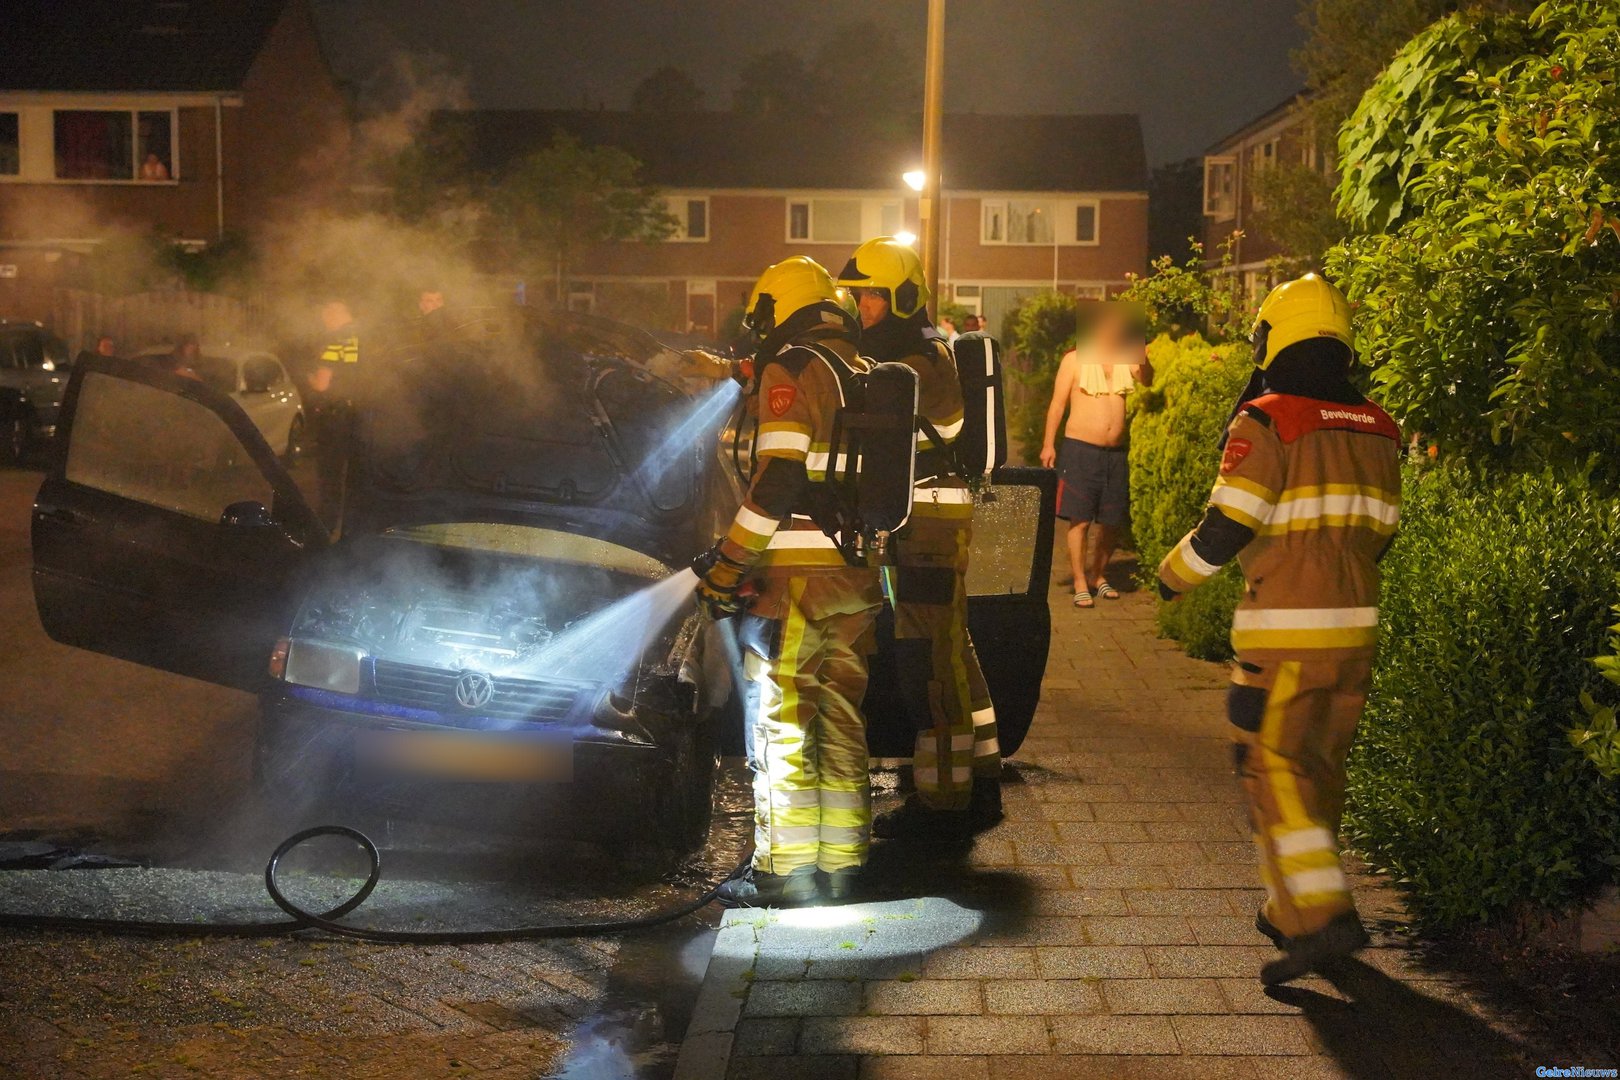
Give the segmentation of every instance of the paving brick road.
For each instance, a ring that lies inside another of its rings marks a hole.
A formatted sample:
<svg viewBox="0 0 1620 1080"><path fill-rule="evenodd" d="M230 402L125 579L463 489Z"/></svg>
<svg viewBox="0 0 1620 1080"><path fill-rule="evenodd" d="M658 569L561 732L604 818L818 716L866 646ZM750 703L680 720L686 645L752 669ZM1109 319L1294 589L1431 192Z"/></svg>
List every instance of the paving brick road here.
<svg viewBox="0 0 1620 1080"><path fill-rule="evenodd" d="M676 1075L683 1080L817 1078L995 1080L1071 1077L1424 1077L1455 1068L1473 1076L1526 1076L1544 1061L1505 1018L1489 1015L1467 979L1432 968L1407 934L1399 898L1367 874L1354 875L1358 901L1376 944L1331 982L1315 977L1267 996L1256 975L1273 950L1252 926L1260 890L1223 726L1224 668L1186 658L1154 633L1152 602L1140 593L1076 612L1054 591L1054 641L1039 718L1007 778L1006 821L965 850L931 852L891 842L873 853L871 903L801 912L731 912L720 934Z"/></svg>

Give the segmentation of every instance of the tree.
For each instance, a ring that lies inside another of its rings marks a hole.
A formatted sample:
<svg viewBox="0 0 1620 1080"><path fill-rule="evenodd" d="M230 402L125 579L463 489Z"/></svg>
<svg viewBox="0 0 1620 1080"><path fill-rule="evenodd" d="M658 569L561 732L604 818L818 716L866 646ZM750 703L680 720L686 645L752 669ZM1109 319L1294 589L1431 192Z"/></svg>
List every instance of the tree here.
<svg viewBox="0 0 1620 1080"><path fill-rule="evenodd" d="M687 72L675 66L664 66L643 79L634 89L631 100L631 111L647 114L690 113L700 111L705 91Z"/></svg>
<svg viewBox="0 0 1620 1080"><path fill-rule="evenodd" d="M790 118L808 115L849 117L853 111L860 117L910 115L921 110L923 60L920 51L906 52L892 29L869 20L842 23L821 41L809 61L791 49L778 49L753 57L742 66L733 100L733 111L748 116Z"/></svg>
<svg viewBox="0 0 1620 1080"><path fill-rule="evenodd" d="M1285 254L1283 270L1294 275L1319 268L1322 254L1343 239L1348 230L1335 214L1333 193L1337 177L1316 168L1293 162L1280 162L1268 169L1258 170L1248 178L1255 198L1251 219L1256 230L1271 238Z"/></svg>
<svg viewBox="0 0 1620 1080"><path fill-rule="evenodd" d="M1149 258L1167 255L1178 261L1188 257L1191 244L1196 243L1203 231L1203 163L1201 158L1191 158L1159 166L1152 170L1149 182Z"/></svg>
<svg viewBox="0 0 1620 1080"><path fill-rule="evenodd" d="M1465 8L1476 15L1493 11L1528 11L1536 0L1307 0L1299 18L1308 34L1305 45L1292 56L1294 66L1305 78L1316 130L1324 148L1330 148L1337 131L1396 52L1421 31L1443 17Z"/></svg>
<svg viewBox="0 0 1620 1080"><path fill-rule="evenodd" d="M569 135L558 133L550 146L519 159L497 182L492 193L493 221L514 262L544 260L555 276L559 299L565 294L572 257L582 248L599 242L660 240L672 234L677 224L656 192L640 182L641 163L624 151L611 147L587 147Z"/></svg>
<svg viewBox="0 0 1620 1080"><path fill-rule="evenodd" d="M1327 267L1357 305L1361 352L1373 363L1378 395L1395 416L1451 453L1491 466L1587 468L1620 480L1614 447L1620 444L1620 159L1611 148L1620 143L1620 11L1605 0L1550 0L1528 16L1452 16L1423 32L1398 54L1364 97L1341 137L1343 178L1338 192L1340 213L1369 232L1330 252Z"/></svg>
<svg viewBox="0 0 1620 1080"><path fill-rule="evenodd" d="M803 58L791 49L778 49L751 57L739 70L739 82L733 96L733 110L740 115L763 118L770 117L789 119L819 112L819 86Z"/></svg>

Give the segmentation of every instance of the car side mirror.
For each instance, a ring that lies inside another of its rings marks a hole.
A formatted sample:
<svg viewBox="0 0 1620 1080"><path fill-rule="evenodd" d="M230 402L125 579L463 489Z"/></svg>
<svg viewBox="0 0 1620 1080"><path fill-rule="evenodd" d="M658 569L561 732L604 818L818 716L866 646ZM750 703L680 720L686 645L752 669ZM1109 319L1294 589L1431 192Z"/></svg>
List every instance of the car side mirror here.
<svg viewBox="0 0 1620 1080"><path fill-rule="evenodd" d="M247 500L229 504L221 514L220 525L230 527L258 528L274 526L275 522L269 509L257 501Z"/></svg>

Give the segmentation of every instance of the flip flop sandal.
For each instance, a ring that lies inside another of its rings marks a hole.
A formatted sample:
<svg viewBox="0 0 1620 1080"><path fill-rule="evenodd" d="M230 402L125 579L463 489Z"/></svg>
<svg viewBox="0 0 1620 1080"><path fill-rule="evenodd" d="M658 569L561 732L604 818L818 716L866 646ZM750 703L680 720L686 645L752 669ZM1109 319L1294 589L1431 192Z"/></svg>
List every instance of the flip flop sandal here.
<svg viewBox="0 0 1620 1080"><path fill-rule="evenodd" d="M1121 594L1112 586L1108 582L1102 581L1095 589L1096 595L1104 599L1111 600L1118 600Z"/></svg>
<svg viewBox="0 0 1620 1080"><path fill-rule="evenodd" d="M1093 608L1095 604L1091 593L1083 588L1074 592L1073 605L1077 608Z"/></svg>

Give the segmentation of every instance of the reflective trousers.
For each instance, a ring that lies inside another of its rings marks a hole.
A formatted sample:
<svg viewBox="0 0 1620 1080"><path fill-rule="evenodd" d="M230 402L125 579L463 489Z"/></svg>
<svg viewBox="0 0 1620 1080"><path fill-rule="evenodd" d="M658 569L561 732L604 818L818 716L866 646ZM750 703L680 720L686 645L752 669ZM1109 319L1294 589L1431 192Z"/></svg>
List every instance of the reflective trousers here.
<svg viewBox="0 0 1620 1080"><path fill-rule="evenodd" d="M1345 764L1371 681L1371 658L1248 661L1241 657L1229 695L1229 716L1234 726L1236 768L1246 794L1262 877L1268 896L1265 914L1284 934L1292 937L1319 931L1335 916L1353 909L1353 902L1340 860L1337 835L1344 804Z"/></svg>
<svg viewBox="0 0 1620 1080"><path fill-rule="evenodd" d="M968 631L966 578L972 534L972 507L918 505L897 544L898 563L895 602L895 660L900 691L916 731L912 775L920 798L930 808L943 810L966 809L975 777L999 778L1001 765L994 707Z"/></svg>
<svg viewBox="0 0 1620 1080"><path fill-rule="evenodd" d="M774 571L766 578L767 616L746 619L744 669L747 685L748 755L754 778L756 831L754 869L781 875L809 865L828 872L864 865L870 845L871 803L865 722L860 707L866 690L876 614L881 601L875 573L855 571L786 576Z"/></svg>

